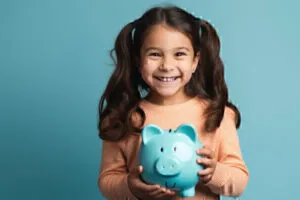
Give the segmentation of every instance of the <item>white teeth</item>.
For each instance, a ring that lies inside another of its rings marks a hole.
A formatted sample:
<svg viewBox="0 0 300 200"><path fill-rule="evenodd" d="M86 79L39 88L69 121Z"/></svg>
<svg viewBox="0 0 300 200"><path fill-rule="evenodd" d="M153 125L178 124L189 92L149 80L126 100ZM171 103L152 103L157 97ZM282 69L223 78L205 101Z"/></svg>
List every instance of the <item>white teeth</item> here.
<svg viewBox="0 0 300 200"><path fill-rule="evenodd" d="M160 80L164 82L170 82L175 80L177 78L175 77L159 77Z"/></svg>
<svg viewBox="0 0 300 200"><path fill-rule="evenodd" d="M175 80L175 78L162 78L163 81L168 82Z"/></svg>

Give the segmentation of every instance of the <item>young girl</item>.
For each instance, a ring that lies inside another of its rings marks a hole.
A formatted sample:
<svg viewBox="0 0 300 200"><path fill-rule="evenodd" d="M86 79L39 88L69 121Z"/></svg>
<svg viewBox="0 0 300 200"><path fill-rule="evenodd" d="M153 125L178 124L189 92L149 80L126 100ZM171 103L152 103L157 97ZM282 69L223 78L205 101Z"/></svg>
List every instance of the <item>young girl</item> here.
<svg viewBox="0 0 300 200"><path fill-rule="evenodd" d="M194 162L204 166L203 170L199 171L200 180L196 187L196 195L192 199L201 199L212 200L219 199L220 195L229 196L238 196L242 194L248 181L248 171L241 154L237 132L241 119L239 111L229 100L227 87L225 82L223 65L219 55L220 45L219 39L215 30L207 21L198 18L177 7L155 7L145 12L142 17L126 25L120 32L115 42L115 46L111 55L114 60L116 67L110 79L99 104L99 136L103 141L102 160L98 183L102 195L108 199L116 200L135 199L151 200L158 199L181 199L173 190L155 185L148 185L139 178L144 167L138 165L137 159L141 141L141 129L146 125L151 123L157 125L163 129L175 129L183 123L192 123L197 129L199 138L204 147L196 152L203 156Z"/></svg>

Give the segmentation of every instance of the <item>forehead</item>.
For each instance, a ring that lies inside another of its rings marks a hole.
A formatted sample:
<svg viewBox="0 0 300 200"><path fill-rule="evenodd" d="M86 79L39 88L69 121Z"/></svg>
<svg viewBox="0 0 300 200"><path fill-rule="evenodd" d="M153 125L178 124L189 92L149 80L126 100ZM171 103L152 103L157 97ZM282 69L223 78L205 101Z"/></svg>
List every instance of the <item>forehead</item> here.
<svg viewBox="0 0 300 200"><path fill-rule="evenodd" d="M142 50L151 47L157 48L166 49L166 50L180 47L185 47L189 49L192 49L192 44L190 38L188 37L183 33L177 30L166 25L161 24L152 26L146 34L144 40L142 47Z"/></svg>

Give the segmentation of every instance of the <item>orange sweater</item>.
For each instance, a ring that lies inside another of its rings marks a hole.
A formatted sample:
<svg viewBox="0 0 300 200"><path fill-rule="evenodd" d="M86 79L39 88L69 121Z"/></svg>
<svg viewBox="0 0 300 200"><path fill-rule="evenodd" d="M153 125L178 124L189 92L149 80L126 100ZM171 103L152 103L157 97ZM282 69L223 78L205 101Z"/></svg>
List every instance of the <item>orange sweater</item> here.
<svg viewBox="0 0 300 200"><path fill-rule="evenodd" d="M232 110L228 108L225 109L224 116L220 126L216 131L209 133L204 133L201 131L204 124L204 120L203 113L205 106L197 97L180 104L164 106L153 104L145 100L141 101L140 106L144 111L146 115L145 125L152 123L157 125L163 129L175 129L183 123L192 123L197 129L199 138L202 144L206 145L214 151L218 162L213 176L211 181L205 184L199 182L196 187L196 195L192 198L187 198L190 200L202 199L209 200L214 200L219 199L219 195L228 196L238 196L242 194L248 181L248 170L243 159L241 154L237 132L234 120L234 114ZM141 136L137 133L132 133L127 135L118 142L103 141L102 152L102 159L100 172L98 180L99 189L104 197L111 200L135 200L137 199L130 191L127 184L127 178L128 172L138 165L138 153L141 142ZM183 198L177 197L173 199L178 200Z"/></svg>

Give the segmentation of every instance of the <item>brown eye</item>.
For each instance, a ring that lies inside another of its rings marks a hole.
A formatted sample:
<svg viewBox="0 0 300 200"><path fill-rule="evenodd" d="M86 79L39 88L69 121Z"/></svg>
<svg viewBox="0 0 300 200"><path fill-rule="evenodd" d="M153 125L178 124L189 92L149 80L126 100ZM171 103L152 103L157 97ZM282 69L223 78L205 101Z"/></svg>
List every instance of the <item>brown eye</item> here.
<svg viewBox="0 0 300 200"><path fill-rule="evenodd" d="M182 52L177 52L175 55L178 57L186 55L186 53Z"/></svg>
<svg viewBox="0 0 300 200"><path fill-rule="evenodd" d="M161 55L158 53L153 52L153 53L148 54L151 56L157 57Z"/></svg>

